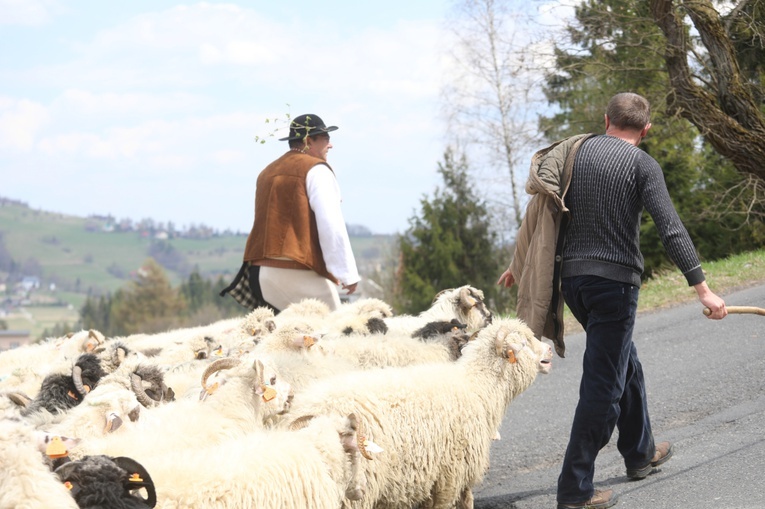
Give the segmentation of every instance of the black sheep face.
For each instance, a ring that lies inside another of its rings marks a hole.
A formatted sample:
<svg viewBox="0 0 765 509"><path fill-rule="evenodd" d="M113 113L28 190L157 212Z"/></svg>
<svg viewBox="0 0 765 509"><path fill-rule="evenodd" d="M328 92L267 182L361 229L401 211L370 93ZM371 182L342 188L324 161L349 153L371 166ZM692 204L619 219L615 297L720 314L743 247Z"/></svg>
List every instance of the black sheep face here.
<svg viewBox="0 0 765 509"><path fill-rule="evenodd" d="M92 390L105 375L107 374L102 367L100 361L96 355L92 354L81 354L75 363L75 366L81 368L81 375L83 384Z"/></svg>
<svg viewBox="0 0 765 509"><path fill-rule="evenodd" d="M153 508L156 504L156 494L149 474L140 464L129 458L113 458L103 455L92 455L67 463L56 469L55 473L67 487L80 508L142 509ZM148 497L144 498L135 493L140 490L146 490Z"/></svg>
<svg viewBox="0 0 765 509"><path fill-rule="evenodd" d="M95 387L100 379L107 374L102 368L99 359L93 354L82 354L76 361L72 373L66 374L51 374L45 377L42 383L41 388L36 398L22 413L28 415L43 408L52 413L60 413L79 405L85 395L78 389L74 379L74 369L79 368L82 382L87 391Z"/></svg>
<svg viewBox="0 0 765 509"><path fill-rule="evenodd" d="M22 411L22 415L29 415L39 410L44 409L51 413L60 413L76 406L81 402L82 396L76 388L71 375L59 374L52 374L45 377L41 385L40 391L34 400Z"/></svg>

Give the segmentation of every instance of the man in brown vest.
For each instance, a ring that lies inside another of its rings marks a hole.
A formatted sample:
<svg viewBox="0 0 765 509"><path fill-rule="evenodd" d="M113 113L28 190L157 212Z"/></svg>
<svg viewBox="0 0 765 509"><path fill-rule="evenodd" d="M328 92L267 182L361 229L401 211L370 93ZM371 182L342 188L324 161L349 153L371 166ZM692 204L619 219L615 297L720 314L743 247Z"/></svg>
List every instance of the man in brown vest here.
<svg viewBox="0 0 765 509"><path fill-rule="evenodd" d="M233 283L220 294L229 293L246 307L268 306L279 312L290 304L306 298L313 298L323 301L333 310L340 305L338 285L349 294L354 293L360 280L340 205L341 201L339 186L333 171L326 161L328 151L332 146L329 133L338 129L335 125L327 127L318 115L306 114L295 117L290 124L289 136L278 141L289 141L289 151L267 166L258 176L256 189L254 223L246 244L242 269Z"/></svg>

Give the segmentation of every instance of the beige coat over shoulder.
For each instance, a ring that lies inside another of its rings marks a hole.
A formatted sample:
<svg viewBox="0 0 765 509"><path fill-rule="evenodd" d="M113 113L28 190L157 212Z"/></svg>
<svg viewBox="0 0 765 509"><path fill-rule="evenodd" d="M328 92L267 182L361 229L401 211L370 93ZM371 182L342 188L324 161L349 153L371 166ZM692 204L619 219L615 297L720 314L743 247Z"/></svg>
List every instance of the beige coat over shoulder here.
<svg viewBox="0 0 765 509"><path fill-rule="evenodd" d="M547 337L553 341L557 355L563 358L565 353L563 317L563 299L560 293L560 275L555 266L560 267L562 260L556 252L561 225L567 221L569 212L565 205L564 198L570 184L575 154L582 142L594 134L582 134L561 140L535 153L532 158L526 192L533 195L517 235L514 254L510 269L518 285L517 316L531 328L537 338Z"/></svg>

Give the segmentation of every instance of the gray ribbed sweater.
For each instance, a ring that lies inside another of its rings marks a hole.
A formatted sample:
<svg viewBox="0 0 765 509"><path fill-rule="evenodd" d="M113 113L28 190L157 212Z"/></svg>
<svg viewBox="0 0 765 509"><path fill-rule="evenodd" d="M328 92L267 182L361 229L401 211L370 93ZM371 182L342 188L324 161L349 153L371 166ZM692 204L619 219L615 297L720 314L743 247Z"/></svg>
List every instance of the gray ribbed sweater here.
<svg viewBox="0 0 765 509"><path fill-rule="evenodd" d="M643 207L649 212L655 223L664 246L670 258L680 269L691 286L705 280L695 248L671 201L659 164L642 150L616 137L602 135L586 140L577 153L570 187L564 201L571 212L571 222L568 229L564 248L562 276L595 275L640 286L644 263L639 247L639 228Z"/></svg>

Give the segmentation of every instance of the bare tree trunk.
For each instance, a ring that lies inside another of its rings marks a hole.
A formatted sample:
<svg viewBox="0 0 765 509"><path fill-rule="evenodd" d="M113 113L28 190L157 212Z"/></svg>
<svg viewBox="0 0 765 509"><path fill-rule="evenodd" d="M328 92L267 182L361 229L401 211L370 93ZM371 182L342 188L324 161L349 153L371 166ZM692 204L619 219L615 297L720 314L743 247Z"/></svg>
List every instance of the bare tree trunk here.
<svg viewBox="0 0 765 509"><path fill-rule="evenodd" d="M729 159L740 172L753 175L765 181L765 117L760 110L738 65L735 52L718 13L709 0L651 0L651 14L667 39L665 56L671 89L667 102L669 111L689 120L696 126L718 153ZM688 63L688 55L692 51L687 29L677 8L682 8L688 13L707 51L712 79L710 91L702 88L694 77Z"/></svg>

